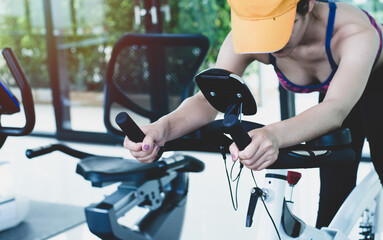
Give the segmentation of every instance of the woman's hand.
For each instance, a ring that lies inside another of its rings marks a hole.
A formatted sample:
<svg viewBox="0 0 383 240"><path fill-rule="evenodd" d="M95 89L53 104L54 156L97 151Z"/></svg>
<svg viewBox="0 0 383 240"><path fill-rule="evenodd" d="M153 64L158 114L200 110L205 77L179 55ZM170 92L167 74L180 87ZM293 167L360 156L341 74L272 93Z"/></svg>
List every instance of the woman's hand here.
<svg viewBox="0 0 383 240"><path fill-rule="evenodd" d="M126 136L124 140L123 146L129 150L132 156L142 163L149 163L154 161L160 148L160 146L164 145L165 141L166 141L165 136L165 132L163 128L158 124L151 124L146 126L141 127L141 131L142 130L146 136L142 142L136 143L132 141Z"/></svg>
<svg viewBox="0 0 383 240"><path fill-rule="evenodd" d="M252 140L251 142L244 150L240 151L234 142L229 149L232 156L233 161L240 159L241 163L248 168L254 170L262 170L273 164L277 159L279 152L279 147L276 138L274 134L263 127L264 128L255 129L249 132L248 133Z"/></svg>

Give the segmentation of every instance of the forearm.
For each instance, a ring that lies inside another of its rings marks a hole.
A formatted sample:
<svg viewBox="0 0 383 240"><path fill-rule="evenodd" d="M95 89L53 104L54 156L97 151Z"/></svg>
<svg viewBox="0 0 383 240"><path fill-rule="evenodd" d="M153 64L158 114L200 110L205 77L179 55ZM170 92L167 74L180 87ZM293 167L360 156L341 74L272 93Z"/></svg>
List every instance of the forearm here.
<svg viewBox="0 0 383 240"><path fill-rule="evenodd" d="M292 118L271 124L265 127L265 129L275 135L280 148L287 147L311 140L326 133L341 127L343 121L348 113L331 101L323 102L311 108Z"/></svg>
<svg viewBox="0 0 383 240"><path fill-rule="evenodd" d="M171 140L184 135L201 127L214 120L218 112L211 106L201 92L200 92L195 95L185 100L176 110L169 114L158 120L155 124L161 124L165 131L165 137L167 141ZM253 61L253 57L244 55L235 54L231 43L231 35L229 34L221 47L215 66L217 68L225 69L241 76L250 62Z"/></svg>
<svg viewBox="0 0 383 240"><path fill-rule="evenodd" d="M217 112L208 102L201 92L191 97L186 99L177 109L161 118L153 124L160 124L164 128L166 141L168 141L180 137L197 129L205 125L215 119Z"/></svg>

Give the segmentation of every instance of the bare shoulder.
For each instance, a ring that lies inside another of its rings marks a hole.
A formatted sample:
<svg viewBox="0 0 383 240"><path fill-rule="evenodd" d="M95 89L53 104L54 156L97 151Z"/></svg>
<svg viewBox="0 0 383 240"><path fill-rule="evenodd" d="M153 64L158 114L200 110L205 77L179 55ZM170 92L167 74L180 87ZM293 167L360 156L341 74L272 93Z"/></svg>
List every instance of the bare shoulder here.
<svg viewBox="0 0 383 240"><path fill-rule="evenodd" d="M366 35L364 34L372 34L371 36L379 37L375 28L372 24L367 14L361 9L347 3L337 2L337 8L333 36L342 39L358 34Z"/></svg>
<svg viewBox="0 0 383 240"><path fill-rule="evenodd" d="M367 14L359 8L347 3L341 2L336 2L337 7L333 33L331 40L331 48L334 57L336 61L340 59L342 55L348 52L349 53L360 50L361 51L369 50L372 54L377 53L375 49L379 43L379 35L376 29L372 24ZM357 48L354 46L358 46Z"/></svg>

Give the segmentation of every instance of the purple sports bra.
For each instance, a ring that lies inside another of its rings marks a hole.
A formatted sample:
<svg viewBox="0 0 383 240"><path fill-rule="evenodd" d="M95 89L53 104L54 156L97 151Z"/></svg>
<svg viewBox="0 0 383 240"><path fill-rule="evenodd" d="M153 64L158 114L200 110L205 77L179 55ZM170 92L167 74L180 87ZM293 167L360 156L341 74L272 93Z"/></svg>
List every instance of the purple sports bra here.
<svg viewBox="0 0 383 240"><path fill-rule="evenodd" d="M333 58L331 52L330 46L331 40L334 24L336 9L336 5L333 1L329 1L329 6L330 10L329 14L327 27L326 32L326 39L325 46L327 57L329 61L332 71L329 77L323 82L319 84L315 85L303 86L297 85L288 80L286 76L279 70L276 64L276 59L273 55L269 54L270 62L274 67L274 69L278 77L280 84L286 89L293 92L300 93L308 93L318 91L321 93L326 93L330 83L338 67ZM366 13L370 20L372 25L376 28L379 34L380 38L380 46L377 54L375 60L374 65L375 65L381 53L382 49L382 33L376 22L367 12L363 10Z"/></svg>

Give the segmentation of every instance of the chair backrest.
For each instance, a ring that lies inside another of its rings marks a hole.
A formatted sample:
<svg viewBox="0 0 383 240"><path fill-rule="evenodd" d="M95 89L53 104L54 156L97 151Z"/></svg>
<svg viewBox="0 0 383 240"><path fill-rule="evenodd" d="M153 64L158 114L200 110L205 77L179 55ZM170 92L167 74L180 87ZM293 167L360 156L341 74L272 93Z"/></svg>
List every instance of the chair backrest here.
<svg viewBox="0 0 383 240"><path fill-rule="evenodd" d="M112 55L108 65L105 88L104 121L105 125L109 132L119 135L122 135L121 131L112 124L111 115L112 106L115 102L127 110L148 119L152 122L173 110L186 98L194 94L194 78L207 54L209 47L209 42L207 38L200 34L126 34L120 38L113 48Z"/></svg>

